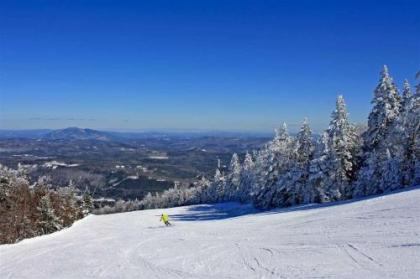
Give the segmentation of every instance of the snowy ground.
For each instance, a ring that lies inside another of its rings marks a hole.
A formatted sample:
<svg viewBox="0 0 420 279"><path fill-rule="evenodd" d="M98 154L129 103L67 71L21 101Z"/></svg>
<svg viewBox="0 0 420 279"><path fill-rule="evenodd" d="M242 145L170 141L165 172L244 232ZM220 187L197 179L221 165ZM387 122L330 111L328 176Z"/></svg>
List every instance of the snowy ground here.
<svg viewBox="0 0 420 279"><path fill-rule="evenodd" d="M360 201L321 207L311 206L259 213L255 213L250 207L231 203L227 204L184 207L165 210L170 215L175 226L166 229L159 222L159 215L163 210L154 210L99 216L90 216L78 222L72 228L53 234L23 241L17 244L0 246L0 278L195 278L420 278L420 188L408 191Z"/></svg>

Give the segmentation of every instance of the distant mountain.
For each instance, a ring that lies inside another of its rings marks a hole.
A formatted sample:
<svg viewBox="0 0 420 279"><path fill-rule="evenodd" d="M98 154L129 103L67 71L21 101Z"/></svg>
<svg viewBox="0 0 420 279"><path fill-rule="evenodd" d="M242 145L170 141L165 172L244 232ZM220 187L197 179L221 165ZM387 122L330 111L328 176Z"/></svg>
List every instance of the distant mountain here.
<svg viewBox="0 0 420 279"><path fill-rule="evenodd" d="M0 130L0 139L16 139L20 138L24 139L71 140L98 140L107 141L114 140L121 141L143 139L182 138L186 139L207 137L234 138L232 137L243 138L271 138L272 133L254 132L227 131L205 130L179 130L175 129L159 130L151 130L135 131L131 132L127 131L100 131L92 129L73 127L55 130L48 129L28 130Z"/></svg>
<svg viewBox="0 0 420 279"><path fill-rule="evenodd" d="M43 138L53 140L61 139L66 140L98 140L107 141L112 139L112 137L109 133L95 130L91 129L86 129L75 127L70 127L65 129L55 130L50 132L43 136Z"/></svg>

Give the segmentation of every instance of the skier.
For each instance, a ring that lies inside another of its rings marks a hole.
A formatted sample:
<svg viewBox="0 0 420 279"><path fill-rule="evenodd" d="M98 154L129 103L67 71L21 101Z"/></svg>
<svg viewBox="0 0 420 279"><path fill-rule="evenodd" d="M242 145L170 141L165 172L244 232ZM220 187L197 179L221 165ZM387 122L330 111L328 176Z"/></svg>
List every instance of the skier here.
<svg viewBox="0 0 420 279"><path fill-rule="evenodd" d="M163 221L166 226L170 226L172 224L169 222L169 218L167 214L166 213L162 213L160 220L161 221Z"/></svg>

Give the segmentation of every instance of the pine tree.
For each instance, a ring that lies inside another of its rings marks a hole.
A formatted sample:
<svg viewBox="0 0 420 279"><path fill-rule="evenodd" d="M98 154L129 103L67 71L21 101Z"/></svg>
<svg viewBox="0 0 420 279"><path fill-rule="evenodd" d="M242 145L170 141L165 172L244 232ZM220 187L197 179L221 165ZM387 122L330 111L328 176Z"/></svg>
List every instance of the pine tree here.
<svg viewBox="0 0 420 279"><path fill-rule="evenodd" d="M154 205L154 198L150 191L148 192L145 197L141 200L141 205L139 206L143 209L148 209L155 208Z"/></svg>
<svg viewBox="0 0 420 279"><path fill-rule="evenodd" d="M94 207L93 202L93 200L91 196L88 192L87 190L86 190L83 195L82 200L82 207L83 215L86 216L91 212Z"/></svg>
<svg viewBox="0 0 420 279"><path fill-rule="evenodd" d="M354 127L350 123L348 119L348 114L343 96L339 95L337 99L336 104L336 109L333 111L329 127L327 131L329 139L328 144L329 142L330 159L333 167L330 174L333 182L328 189L325 190L332 200L339 200L351 195L350 183L353 179L355 166L356 142L356 135Z"/></svg>
<svg viewBox="0 0 420 279"><path fill-rule="evenodd" d="M195 186L196 191L195 192L195 198L191 197L192 203L206 203L213 202L215 192L214 194L212 191L211 186L211 182L203 176L202 177L197 183Z"/></svg>
<svg viewBox="0 0 420 279"><path fill-rule="evenodd" d="M306 192L310 191L309 186L310 163L313 157L314 148L312 138L312 132L310 128L309 123L307 118L305 118L301 128L297 136L297 140L296 157L295 165L291 173L291 178L294 195L293 200L289 201L289 203L300 203L307 202L307 196Z"/></svg>
<svg viewBox="0 0 420 279"><path fill-rule="evenodd" d="M412 106L411 102L412 102L413 95L411 91L410 85L407 79L405 79L403 85L402 97L401 104L400 113L401 115L405 115L409 110L410 112L410 107Z"/></svg>
<svg viewBox="0 0 420 279"><path fill-rule="evenodd" d="M69 186L64 188L60 189L60 195L62 202L62 214L63 224L65 227L70 226L73 222L81 217L82 213L80 210L79 206L78 206L75 194L75 189L72 182L70 182Z"/></svg>
<svg viewBox="0 0 420 279"><path fill-rule="evenodd" d="M251 192L251 198L255 198L258 193L265 187L266 181L267 180L265 180L268 175L268 171L270 171L270 167L269 161L271 156L270 154L269 143L267 143L257 151L255 151L254 157L255 159L254 164L255 184Z"/></svg>
<svg viewBox="0 0 420 279"><path fill-rule="evenodd" d="M406 109L401 109L400 97L386 66L384 66L379 83L374 92L373 107L369 116L368 129L364 135L364 164L358 173L358 177L353 190L353 196L362 196L380 193L389 190L387 184L381 182L384 169L384 162L390 158L394 158L396 154L400 154L404 151L398 151L401 146L401 142L392 147L392 150L388 150L395 141L400 141L401 134L405 133L405 128L397 123L402 121L399 112ZM389 151L391 156L386 156ZM396 129L400 129L399 133ZM396 174L400 177L399 173Z"/></svg>
<svg viewBox="0 0 420 279"><path fill-rule="evenodd" d="M355 190L354 196L364 196L385 193L397 189L400 187L399 165L396 159L391 154L390 149L386 148L384 149L375 149L368 158L367 167L363 169L357 182L357 186Z"/></svg>
<svg viewBox="0 0 420 279"><path fill-rule="evenodd" d="M379 83L374 92L373 107L368 119L368 129L365 134L364 141L365 139L365 146L367 150L372 150L386 138L389 128L397 117L400 109L400 99L397 88L394 83L392 78L389 74L387 66L384 66Z"/></svg>
<svg viewBox="0 0 420 279"><path fill-rule="evenodd" d="M322 136L318 141L315 149L313 158L310 162L309 171L308 185L308 189L305 193L304 198L304 202L311 202L320 203L327 202L331 199L326 195L326 189L329 188L332 183L330 174L333 166L332 166L330 157L331 153L329 147L329 136L325 131Z"/></svg>
<svg viewBox="0 0 420 279"><path fill-rule="evenodd" d="M419 124L418 115L414 117L413 113L415 109L415 97L411 92L410 85L406 79L403 86L403 93L400 113L390 130L389 136L386 140L387 146L391 154L390 158L392 158L393 163L398 170L400 171L393 174L398 178L398 185L405 186L409 186L414 182L415 168L415 138L417 132L415 126Z"/></svg>
<svg viewBox="0 0 420 279"><path fill-rule="evenodd" d="M307 119L305 119L299 132L296 139L291 142L289 158L289 166L283 173L275 185L272 189L271 206L275 207L292 206L290 205L300 204L304 202L305 191L307 191L309 174L309 163L313 155L312 133Z"/></svg>
<svg viewBox="0 0 420 279"><path fill-rule="evenodd" d="M228 184L226 189L226 193L224 195L226 200L231 201L229 200L234 200L238 197L237 196L239 190L241 174L241 167L238 155L234 153L231 160L229 167Z"/></svg>
<svg viewBox="0 0 420 279"><path fill-rule="evenodd" d="M309 162L312 158L313 149L312 136L312 132L310 128L309 123L307 118L305 118L301 128L298 134L297 135L297 151L296 160L298 164L299 165L304 168L306 168Z"/></svg>
<svg viewBox="0 0 420 279"><path fill-rule="evenodd" d="M400 172L399 165L396 159L392 157L391 152L387 148L386 150L384 160L381 161L381 168L382 172L381 179L379 187L382 191L392 191L397 189L400 188L401 182L399 178L400 176Z"/></svg>
<svg viewBox="0 0 420 279"><path fill-rule="evenodd" d="M275 184L278 180L281 174L289 168L293 150L293 142L291 137L289 136L286 123L283 123L283 126L277 130L274 140L269 144L269 160L266 162L268 171L266 176L265 181L266 186L270 186Z"/></svg>
<svg viewBox="0 0 420 279"><path fill-rule="evenodd" d="M44 234L53 232L58 230L62 228L61 222L57 215L56 215L51 203L50 195L48 194L47 194L41 198L40 203L38 209L40 213L41 219L39 223L41 227Z"/></svg>
<svg viewBox="0 0 420 279"><path fill-rule="evenodd" d="M244 159L243 166L241 171L240 188L238 195L239 199L239 201L244 202L248 202L255 183L254 165L255 165L251 154L247 152Z"/></svg>
<svg viewBox="0 0 420 279"><path fill-rule="evenodd" d="M209 196L213 196L215 202L218 201L223 201L225 196L226 190L226 181L224 176L221 172L219 168L217 168L215 172L214 178L212 183L211 186L211 193L213 193Z"/></svg>
<svg viewBox="0 0 420 279"><path fill-rule="evenodd" d="M259 177L260 175L258 188L254 192L252 196L253 202L256 207L263 208L269 208L278 206L274 196L278 193L278 183L282 178L290 169L292 165L293 145L293 141L287 131L287 125L284 123L280 129L276 130L276 134L274 138L262 151L259 156L257 173L258 172Z"/></svg>

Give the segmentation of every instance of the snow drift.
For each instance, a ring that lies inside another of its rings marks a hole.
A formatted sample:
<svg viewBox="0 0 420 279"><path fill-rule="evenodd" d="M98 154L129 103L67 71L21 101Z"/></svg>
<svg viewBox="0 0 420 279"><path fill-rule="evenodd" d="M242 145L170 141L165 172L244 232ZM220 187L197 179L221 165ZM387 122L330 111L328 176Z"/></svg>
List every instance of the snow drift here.
<svg viewBox="0 0 420 279"><path fill-rule="evenodd" d="M17 244L0 246L0 278L333 278L420 278L420 188L407 191L358 201L349 201L322 206L310 205L257 213L252 207L232 203L190 206L164 210L168 213L174 226L165 228L159 221L159 215L163 210L151 210L100 216L91 215L75 223L72 227L53 234L25 240Z"/></svg>

